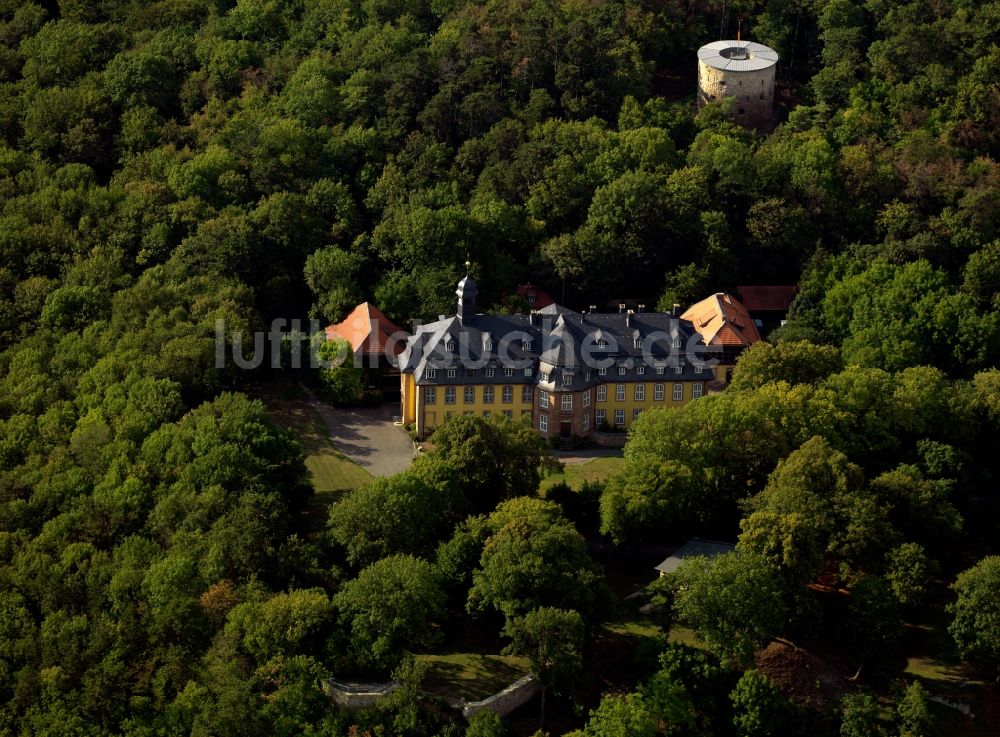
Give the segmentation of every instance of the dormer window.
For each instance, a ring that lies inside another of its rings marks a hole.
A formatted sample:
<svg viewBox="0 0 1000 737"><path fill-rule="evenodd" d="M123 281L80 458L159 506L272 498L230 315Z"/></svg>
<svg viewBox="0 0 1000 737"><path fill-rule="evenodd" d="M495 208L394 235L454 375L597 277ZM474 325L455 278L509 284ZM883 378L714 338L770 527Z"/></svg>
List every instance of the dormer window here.
<svg viewBox="0 0 1000 737"><path fill-rule="evenodd" d="M454 341L450 340L446 342L446 350L450 352L451 352L455 351L456 345Z"/></svg>
<svg viewBox="0 0 1000 737"><path fill-rule="evenodd" d="M522 343L522 349L525 351L531 351L532 345L532 344L531 340L523 340Z"/></svg>
<svg viewBox="0 0 1000 737"><path fill-rule="evenodd" d="M562 384L565 386L569 386L572 382L572 374L568 373L564 373L562 376Z"/></svg>
<svg viewBox="0 0 1000 737"><path fill-rule="evenodd" d="M682 374L683 372L683 365L679 363L674 367L674 373L678 375Z"/></svg>
<svg viewBox="0 0 1000 737"><path fill-rule="evenodd" d="M487 340L485 343L485 351L489 352L493 351L493 344L492 340Z"/></svg>
<svg viewBox="0 0 1000 737"><path fill-rule="evenodd" d="M427 378L430 379L435 379L436 377L436 369L427 369L426 374Z"/></svg>
<svg viewBox="0 0 1000 737"><path fill-rule="evenodd" d="M608 346L608 342L604 339L599 339L597 342L597 347L600 348L607 348Z"/></svg>
<svg viewBox="0 0 1000 737"><path fill-rule="evenodd" d="M636 338L634 341L634 347L638 349L639 349L643 348L644 344L644 340L640 338Z"/></svg>
<svg viewBox="0 0 1000 737"><path fill-rule="evenodd" d="M450 368L446 370L447 379L448 378L455 378L456 374L456 369L452 368Z"/></svg>
<svg viewBox="0 0 1000 737"><path fill-rule="evenodd" d="M680 337L675 337L673 341L673 346L676 350L677 349L681 348L682 342Z"/></svg>

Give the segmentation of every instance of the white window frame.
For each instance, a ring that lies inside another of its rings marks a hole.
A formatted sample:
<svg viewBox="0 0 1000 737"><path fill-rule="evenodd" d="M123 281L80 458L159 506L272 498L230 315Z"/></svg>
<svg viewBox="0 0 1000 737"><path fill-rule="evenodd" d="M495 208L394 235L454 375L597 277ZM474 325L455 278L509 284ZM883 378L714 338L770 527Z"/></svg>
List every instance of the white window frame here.
<svg viewBox="0 0 1000 737"><path fill-rule="evenodd" d="M513 377L514 373L514 369L510 367L505 367L504 370L504 376L507 377Z"/></svg>
<svg viewBox="0 0 1000 737"><path fill-rule="evenodd" d="M436 369L427 369L426 374L426 378L431 379L436 379Z"/></svg>
<svg viewBox="0 0 1000 737"><path fill-rule="evenodd" d="M606 376L607 374L607 367L599 367L598 370L598 375L601 376Z"/></svg>
<svg viewBox="0 0 1000 737"><path fill-rule="evenodd" d="M599 339L597 342L597 347L600 348L606 348L608 347L608 343L607 341L603 339Z"/></svg>
<svg viewBox="0 0 1000 737"><path fill-rule="evenodd" d="M634 401L645 401L645 384L634 384Z"/></svg>
<svg viewBox="0 0 1000 737"><path fill-rule="evenodd" d="M625 411L623 408L615 409L615 426L620 427L624 426L625 422Z"/></svg>
<svg viewBox="0 0 1000 737"><path fill-rule="evenodd" d="M638 419L642 411L642 408L634 408L633 411L633 421Z"/></svg>
<svg viewBox="0 0 1000 737"><path fill-rule="evenodd" d="M454 352L456 348L456 342L450 340L446 342L446 350L450 352Z"/></svg>
<svg viewBox="0 0 1000 737"><path fill-rule="evenodd" d="M697 382L692 385L692 398L695 399L703 397L703 385L701 382Z"/></svg>
<svg viewBox="0 0 1000 737"><path fill-rule="evenodd" d="M485 374L487 378L493 378L495 375L495 369L491 367L485 369Z"/></svg>
<svg viewBox="0 0 1000 737"><path fill-rule="evenodd" d="M663 375L665 372L665 367L663 366L657 366L656 369L656 374L659 375Z"/></svg>
<svg viewBox="0 0 1000 737"><path fill-rule="evenodd" d="M533 401L532 388L529 386L522 386L522 403L529 403L529 404Z"/></svg>
<svg viewBox="0 0 1000 737"><path fill-rule="evenodd" d="M643 339L638 338L634 340L634 346L636 349L640 349L644 347L644 343Z"/></svg>
<svg viewBox="0 0 1000 737"><path fill-rule="evenodd" d="M568 393L561 395L560 403L560 407L561 411L572 411L573 407L573 395Z"/></svg>
<svg viewBox="0 0 1000 737"><path fill-rule="evenodd" d="M596 426L600 427L606 420L606 411L603 409L597 409L595 413L595 420Z"/></svg>
<svg viewBox="0 0 1000 737"><path fill-rule="evenodd" d="M452 405L456 404L456 389L453 385L445 388L445 404Z"/></svg>
<svg viewBox="0 0 1000 737"><path fill-rule="evenodd" d="M639 375L644 375L645 373L645 365L641 365L636 368L636 373Z"/></svg>
<svg viewBox="0 0 1000 737"><path fill-rule="evenodd" d="M475 404L475 388L470 386L464 387L463 396L463 404Z"/></svg>
<svg viewBox="0 0 1000 737"><path fill-rule="evenodd" d="M531 367L526 367L523 372L524 377L529 378L533 376L534 372L533 368Z"/></svg>
<svg viewBox="0 0 1000 737"><path fill-rule="evenodd" d="M619 366L618 369L618 375L625 375L626 373L626 367L624 366Z"/></svg>
<svg viewBox="0 0 1000 737"><path fill-rule="evenodd" d="M596 401L602 402L607 400L607 385L601 385L597 387Z"/></svg>
<svg viewBox="0 0 1000 737"><path fill-rule="evenodd" d="M507 404L513 404L513 387L510 385L504 385L502 389L502 403Z"/></svg>
<svg viewBox="0 0 1000 737"><path fill-rule="evenodd" d="M541 391L539 397L539 407L543 409L549 409L549 393L546 391Z"/></svg>
<svg viewBox="0 0 1000 737"><path fill-rule="evenodd" d="M436 404L437 399L436 398L437 396L436 387L424 387L424 404Z"/></svg>
<svg viewBox="0 0 1000 737"><path fill-rule="evenodd" d="M582 431L589 431L590 427L590 413L584 413L582 420Z"/></svg>
<svg viewBox="0 0 1000 737"><path fill-rule="evenodd" d="M485 351L490 352L494 351L493 350L493 344L492 340L488 340L485 344Z"/></svg>
<svg viewBox="0 0 1000 737"><path fill-rule="evenodd" d="M674 383L672 390L672 401L683 401L683 383Z"/></svg>
<svg viewBox="0 0 1000 737"><path fill-rule="evenodd" d="M678 363L674 368L674 371L675 375L682 375L683 373L684 368L682 364Z"/></svg>
<svg viewBox="0 0 1000 737"><path fill-rule="evenodd" d="M544 414L539 414L539 431L546 433L548 432L548 417Z"/></svg>
<svg viewBox="0 0 1000 737"><path fill-rule="evenodd" d="M452 368L450 368L446 370L446 374L447 378L455 378L456 376L456 369Z"/></svg>
<svg viewBox="0 0 1000 737"><path fill-rule="evenodd" d="M659 383L654 385L654 401L663 401L665 396L665 384Z"/></svg>
<svg viewBox="0 0 1000 737"><path fill-rule="evenodd" d="M573 377L571 373L564 373L562 376L562 386L568 386L572 384L572 379Z"/></svg>
<svg viewBox="0 0 1000 737"><path fill-rule="evenodd" d="M588 389L584 392L582 402L582 407L586 408L590 407L591 403L591 390Z"/></svg>
<svg viewBox="0 0 1000 737"><path fill-rule="evenodd" d="M532 340L522 340L522 350L529 353L532 349Z"/></svg>
<svg viewBox="0 0 1000 737"><path fill-rule="evenodd" d="M490 386L485 386L483 389L483 400L485 404L492 404L494 401L494 387Z"/></svg>
<svg viewBox="0 0 1000 737"><path fill-rule="evenodd" d="M616 387L615 401L620 402L625 401L625 384L617 384Z"/></svg>

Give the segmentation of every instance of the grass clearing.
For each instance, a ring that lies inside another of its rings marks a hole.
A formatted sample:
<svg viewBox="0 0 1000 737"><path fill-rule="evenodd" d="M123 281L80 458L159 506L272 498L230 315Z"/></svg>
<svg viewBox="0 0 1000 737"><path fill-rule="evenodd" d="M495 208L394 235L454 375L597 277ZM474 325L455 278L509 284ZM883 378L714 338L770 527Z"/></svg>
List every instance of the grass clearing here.
<svg viewBox="0 0 1000 737"><path fill-rule="evenodd" d="M427 654L415 656L418 661L429 665L422 687L431 692L450 697L460 697L470 701L481 700L503 689L529 672L528 661L525 657L475 653L450 653L446 654Z"/></svg>
<svg viewBox="0 0 1000 737"><path fill-rule="evenodd" d="M317 493L315 503L325 507L347 491L357 488L373 478L369 472L339 451L330 438L322 417L310 404L301 389L296 384L283 384L255 393L264 403L274 423L295 433L306 455L305 462L310 482Z"/></svg>
<svg viewBox="0 0 1000 737"><path fill-rule="evenodd" d="M565 483L574 490L579 490L585 482L601 482L605 481L618 471L624 461L623 457L613 456L606 457L595 457L582 462L566 463L563 472L546 477L541 482L539 489L543 492L552 486L560 482Z"/></svg>

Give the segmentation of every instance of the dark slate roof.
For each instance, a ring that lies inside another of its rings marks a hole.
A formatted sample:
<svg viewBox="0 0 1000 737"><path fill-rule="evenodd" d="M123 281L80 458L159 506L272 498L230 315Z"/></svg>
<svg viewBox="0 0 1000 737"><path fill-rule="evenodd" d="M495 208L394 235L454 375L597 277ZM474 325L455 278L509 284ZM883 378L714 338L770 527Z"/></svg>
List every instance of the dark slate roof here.
<svg viewBox="0 0 1000 737"><path fill-rule="evenodd" d="M669 313L580 313L554 304L528 315L502 316L479 314L467 318L449 317L418 327L400 357L401 371L415 374L417 384L470 383L465 369L474 370L476 383L537 383L544 388L555 390L580 390L596 384L629 381L694 381L712 378L708 370L698 371L698 364L709 356L703 342L692 324ZM506 376L503 369L509 367L500 358L498 351L512 359L513 376ZM520 343L522 337L530 338L530 350L525 350ZM523 372L525 364L538 371L528 376ZM455 368L455 377L447 377L448 367ZM428 368L437 370L434 379L428 376ZM488 367L495 369L492 378L486 375ZM492 350L487 350L487 341L492 341ZM657 367L663 368L664 374L657 374ZM607 373L598 373L602 365Z"/></svg>
<svg viewBox="0 0 1000 737"><path fill-rule="evenodd" d="M712 557L731 552L736 548L734 544L697 538L692 538L654 568L664 574L673 573L684 559L697 556Z"/></svg>

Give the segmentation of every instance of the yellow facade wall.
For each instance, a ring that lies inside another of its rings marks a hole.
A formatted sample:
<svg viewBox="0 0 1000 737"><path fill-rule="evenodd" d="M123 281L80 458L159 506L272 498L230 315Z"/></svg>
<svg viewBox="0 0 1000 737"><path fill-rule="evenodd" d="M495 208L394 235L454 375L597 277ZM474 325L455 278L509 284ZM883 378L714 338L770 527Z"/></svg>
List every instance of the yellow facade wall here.
<svg viewBox="0 0 1000 737"><path fill-rule="evenodd" d="M624 409L624 428L629 428L634 420L634 413L637 409L641 411L654 408L679 407L694 399L694 384L701 384L703 397L707 394L708 378L701 382L664 380L643 382L610 382L603 384L607 389L607 399L594 401L596 424L596 410L604 410L607 423L615 424L615 410ZM681 399L673 400L673 384L680 384L683 390ZM620 401L616 399L617 385L622 384L626 390L624 400ZM663 400L656 400L655 386L660 383L664 386ZM640 400L636 399L635 386L644 386L644 398ZM594 426L599 430L600 424ZM664 379L668 377L658 377Z"/></svg>
<svg viewBox="0 0 1000 737"><path fill-rule="evenodd" d="M455 393L455 400L453 404L446 403L446 392L449 387L442 385L433 385L436 394L434 403L427 403L425 389L430 387L414 385L416 397L415 415L419 433L426 434L444 422L450 412L456 415L469 413L479 415L495 412L510 411L514 419L531 414L535 388L528 386L532 391L527 401L522 398L523 385L509 385L512 390L512 402L503 403L503 385L488 385L494 392L493 403L485 403L485 391L487 385L454 385ZM465 391L467 387L472 389L473 402L465 403Z"/></svg>
<svg viewBox="0 0 1000 737"><path fill-rule="evenodd" d="M402 419L403 423L409 425L415 423L416 419L416 388L415 379L412 374L401 374L401 397Z"/></svg>

